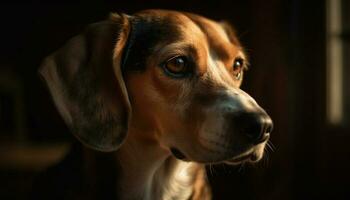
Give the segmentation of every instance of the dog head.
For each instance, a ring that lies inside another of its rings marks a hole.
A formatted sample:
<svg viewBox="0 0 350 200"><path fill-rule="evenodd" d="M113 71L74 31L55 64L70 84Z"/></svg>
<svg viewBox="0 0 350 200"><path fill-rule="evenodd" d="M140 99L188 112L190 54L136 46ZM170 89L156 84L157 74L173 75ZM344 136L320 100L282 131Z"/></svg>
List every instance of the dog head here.
<svg viewBox="0 0 350 200"><path fill-rule="evenodd" d="M272 128L272 121L263 109L246 93L239 88L243 78L243 74L248 62L245 53L232 28L227 23L219 23L194 14L160 10L145 10L130 16L113 14L109 20L91 25L84 33L74 38L64 47L47 58L39 71L46 81L59 111L77 138L90 147L103 151L116 151L132 128L138 135L132 138L154 141L178 158L197 162L208 163L226 161L234 163L246 160L256 161L260 159Z"/></svg>

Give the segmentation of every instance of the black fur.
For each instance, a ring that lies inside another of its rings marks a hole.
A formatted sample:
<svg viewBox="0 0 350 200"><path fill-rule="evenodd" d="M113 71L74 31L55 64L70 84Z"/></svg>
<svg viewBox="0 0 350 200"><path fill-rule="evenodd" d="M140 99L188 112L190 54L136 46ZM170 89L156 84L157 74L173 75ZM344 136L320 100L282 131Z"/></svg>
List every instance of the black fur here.
<svg viewBox="0 0 350 200"><path fill-rule="evenodd" d="M172 42L179 39L179 29L171 22L172 18L148 18L135 16L135 17L130 19L131 29L124 54L122 64L123 62L122 69L123 71L127 70L136 71L143 71L147 65L147 58L151 57L154 53L154 47L159 43Z"/></svg>

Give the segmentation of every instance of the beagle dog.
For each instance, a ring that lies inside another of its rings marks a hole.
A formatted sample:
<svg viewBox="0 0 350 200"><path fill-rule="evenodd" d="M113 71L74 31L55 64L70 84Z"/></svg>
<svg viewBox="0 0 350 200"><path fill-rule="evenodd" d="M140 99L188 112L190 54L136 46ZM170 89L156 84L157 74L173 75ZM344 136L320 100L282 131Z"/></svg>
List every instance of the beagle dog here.
<svg viewBox="0 0 350 200"><path fill-rule="evenodd" d="M106 175L106 179L116 178L113 192L117 199L168 200L211 199L210 190L206 181L205 165L216 163L238 164L244 162L255 162L261 159L272 128L272 121L268 115L256 102L253 98L240 89L244 72L248 64L247 57L232 27L227 24L214 21L191 13L163 10L144 10L133 15L113 14L107 20L90 25L83 33L73 38L63 47L45 59L39 71L47 85L60 114L76 138L86 147L80 159L84 165L89 165L100 156L108 155L118 173L117 178ZM97 167L84 167L92 171L110 169L111 164Z"/></svg>

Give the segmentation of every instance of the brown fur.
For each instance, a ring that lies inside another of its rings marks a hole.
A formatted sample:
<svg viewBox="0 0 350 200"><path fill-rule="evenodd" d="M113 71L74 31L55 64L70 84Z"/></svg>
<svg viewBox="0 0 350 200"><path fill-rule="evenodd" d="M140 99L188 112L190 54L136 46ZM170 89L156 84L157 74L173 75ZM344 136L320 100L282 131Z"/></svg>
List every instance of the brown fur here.
<svg viewBox="0 0 350 200"><path fill-rule="evenodd" d="M192 199L211 199L210 190L206 181L204 164L229 161L248 155L246 161L254 157L260 160L266 142L269 136L265 129L258 143L249 140L241 130L249 130L245 127L239 128L241 124L231 120L238 114L245 113L263 118L266 128L271 121L267 115L249 95L239 89L243 78L236 78L233 69L234 61L239 58L247 62L243 49L232 28L225 24L216 22L194 14L160 10L145 10L132 16L112 14L108 21L91 26L85 33L70 42L62 49L47 58L41 69L41 73L48 85L58 109L76 137L85 144L93 149L108 152L108 159L116 161L112 166L119 172L115 188L116 196L120 199L175 199L179 200ZM184 56L190 66L191 74L185 78L174 78L165 72L164 63L175 56ZM99 167L92 167L101 154L90 150L84 152L84 164L88 165L87 171L98 171ZM246 64L238 71L242 74Z"/></svg>

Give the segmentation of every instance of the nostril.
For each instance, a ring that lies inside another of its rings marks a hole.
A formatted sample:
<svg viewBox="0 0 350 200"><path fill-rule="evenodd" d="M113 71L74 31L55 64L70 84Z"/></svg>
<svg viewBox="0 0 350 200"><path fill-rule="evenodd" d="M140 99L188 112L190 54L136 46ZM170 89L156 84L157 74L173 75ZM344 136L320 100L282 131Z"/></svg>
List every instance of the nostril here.
<svg viewBox="0 0 350 200"><path fill-rule="evenodd" d="M249 119L252 120L252 121L241 124L244 128L241 129L241 130L249 139L256 140L256 138L259 138L263 131L263 127L262 125L258 120L254 119Z"/></svg>
<svg viewBox="0 0 350 200"><path fill-rule="evenodd" d="M273 124L271 119L267 114L258 112L248 112L246 113L240 113L235 115L234 119L234 123L238 131L249 139L249 141L255 143L264 140L265 136L272 131L273 127Z"/></svg>

